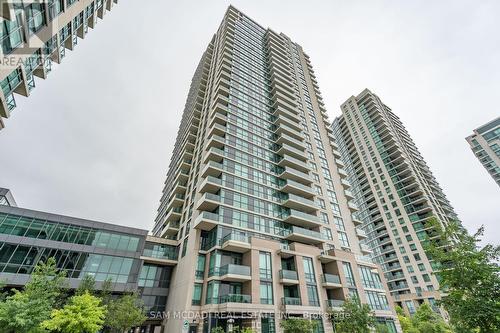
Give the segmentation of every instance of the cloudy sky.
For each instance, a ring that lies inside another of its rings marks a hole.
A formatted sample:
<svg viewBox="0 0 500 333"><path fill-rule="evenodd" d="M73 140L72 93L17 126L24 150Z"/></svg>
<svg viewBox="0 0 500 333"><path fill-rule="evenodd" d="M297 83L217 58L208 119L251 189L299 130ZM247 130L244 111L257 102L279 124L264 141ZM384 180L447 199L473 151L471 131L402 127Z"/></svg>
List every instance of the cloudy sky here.
<svg viewBox="0 0 500 333"><path fill-rule="evenodd" d="M203 1L121 0L118 4L54 70L45 81L39 80L29 100L18 96L18 106L0 134L0 187L10 187L20 206L45 211L150 229L153 223L178 126L193 72L201 55L220 22L229 2L220 0ZM500 91L500 19L500 2L495 0L469 1L293 1L245 0L231 3L264 26L283 32L302 46L311 57L331 118L339 115L339 104L367 87L379 95L403 121L467 228L472 231L483 223L486 227L486 240L498 243L500 230L500 190L473 155L464 139L475 128L500 115L500 109L495 98Z"/></svg>

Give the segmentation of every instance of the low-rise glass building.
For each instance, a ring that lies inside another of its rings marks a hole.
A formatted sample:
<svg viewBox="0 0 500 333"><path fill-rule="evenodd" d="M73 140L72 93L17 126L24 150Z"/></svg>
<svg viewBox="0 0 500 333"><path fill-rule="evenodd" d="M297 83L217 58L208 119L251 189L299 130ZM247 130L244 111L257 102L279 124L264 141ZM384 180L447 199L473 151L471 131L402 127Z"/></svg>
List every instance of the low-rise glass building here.
<svg viewBox="0 0 500 333"><path fill-rule="evenodd" d="M8 287L22 287L28 280L38 262L55 257L58 268L66 270L70 287L76 289L85 275L92 275L96 281L96 287L100 288L104 281L111 280L114 294L137 289L142 296L150 318L141 331L146 332L160 332L160 326L168 296L170 281L173 269L177 262L178 253L177 242L149 236L146 230L48 213L16 207L6 201L0 208L0 280L5 281ZM2 193L11 195L8 190L2 189Z"/></svg>

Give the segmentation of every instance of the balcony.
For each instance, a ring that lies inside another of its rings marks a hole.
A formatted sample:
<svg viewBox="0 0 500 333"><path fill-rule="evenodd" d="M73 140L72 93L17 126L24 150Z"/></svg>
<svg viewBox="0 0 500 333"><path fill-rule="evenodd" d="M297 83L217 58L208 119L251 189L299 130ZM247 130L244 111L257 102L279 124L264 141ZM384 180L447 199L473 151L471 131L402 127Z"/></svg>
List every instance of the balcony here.
<svg viewBox="0 0 500 333"><path fill-rule="evenodd" d="M343 178L341 179L341 183L344 187L349 188L352 186L350 182Z"/></svg>
<svg viewBox="0 0 500 333"><path fill-rule="evenodd" d="M170 222L164 227L161 233L162 237L175 235L176 234L179 232L179 222Z"/></svg>
<svg viewBox="0 0 500 333"><path fill-rule="evenodd" d="M347 198L349 199L353 199L355 198L353 193L349 190L345 190L344 192Z"/></svg>
<svg viewBox="0 0 500 333"><path fill-rule="evenodd" d="M208 176L202 183L200 187L200 191L203 193L207 192L211 193L215 193L216 192L221 188L222 184L222 180L218 178L212 176Z"/></svg>
<svg viewBox="0 0 500 333"><path fill-rule="evenodd" d="M217 135L212 135L214 136L211 136L206 146L206 148L207 150L213 147L221 149L225 144L225 138L222 137Z"/></svg>
<svg viewBox="0 0 500 333"><path fill-rule="evenodd" d="M217 278L224 281L235 282L240 282L251 281L250 267L248 266L232 264L227 264L223 266L214 268L212 274L209 274L209 277L219 277Z"/></svg>
<svg viewBox="0 0 500 333"><path fill-rule="evenodd" d="M284 168L286 167L290 167L294 169L298 170L302 172L307 172L311 169L310 168L308 164L296 158L292 157L288 155L283 155L283 156L278 163L278 165Z"/></svg>
<svg viewBox="0 0 500 333"><path fill-rule="evenodd" d="M342 288L342 286L339 275L329 274L326 273L322 275L322 286L327 289L331 289Z"/></svg>
<svg viewBox="0 0 500 333"><path fill-rule="evenodd" d="M329 299L327 301L327 308L331 309L332 310L341 310L344 304L344 302L343 300Z"/></svg>
<svg viewBox="0 0 500 333"><path fill-rule="evenodd" d="M367 238L367 234L366 233L363 229L359 228L355 228L356 232L356 236L357 234L358 238L363 238L361 239Z"/></svg>
<svg viewBox="0 0 500 333"><path fill-rule="evenodd" d="M222 150L216 147L213 147L209 148L206 154L204 159L204 163L208 163L209 161L222 162L222 161L224 158L225 154L224 150Z"/></svg>
<svg viewBox="0 0 500 333"><path fill-rule="evenodd" d="M352 216L352 222L356 225L360 225L364 223L358 218L354 216Z"/></svg>
<svg viewBox="0 0 500 333"><path fill-rule="evenodd" d="M284 206L293 209L297 209L306 212L314 212L318 209L314 201L302 197L294 194L288 194L287 196L288 198L284 200L283 205ZM319 224L319 220L318 218L318 222ZM316 216L313 217L316 218Z"/></svg>
<svg viewBox="0 0 500 333"><path fill-rule="evenodd" d="M295 226L292 226L291 229L283 230L282 234L283 234L284 238L290 241L296 241L308 244L313 244L324 243L324 241L321 233L314 231Z"/></svg>
<svg viewBox="0 0 500 333"><path fill-rule="evenodd" d="M359 211L359 208L354 202L350 201L349 200L348 205L349 209L354 212Z"/></svg>
<svg viewBox="0 0 500 333"><path fill-rule="evenodd" d="M201 175L203 177L211 176L216 177L220 176L220 175L224 169L224 165L220 163L213 161L209 161L202 170Z"/></svg>
<svg viewBox="0 0 500 333"><path fill-rule="evenodd" d="M300 195L307 198L313 198L315 194L313 189L309 186L304 185L298 182L291 180L287 180L285 184L281 186L280 191L293 194Z"/></svg>
<svg viewBox="0 0 500 333"><path fill-rule="evenodd" d="M297 306L301 306L302 304L301 300L300 298L292 297L283 297L282 300L282 305L286 306L288 305Z"/></svg>
<svg viewBox="0 0 500 333"><path fill-rule="evenodd" d="M218 224L219 220L219 215L214 213L206 212L201 212L201 213L196 219L194 224L194 228L201 230L209 231Z"/></svg>
<svg viewBox="0 0 500 333"><path fill-rule="evenodd" d="M362 253L365 254L371 254L373 252L369 247L368 245L364 244L360 244L360 248Z"/></svg>
<svg viewBox="0 0 500 333"><path fill-rule="evenodd" d="M223 295L219 296L219 304L232 303L248 303L248 304L252 303L252 300L250 295L238 294L226 294L228 295Z"/></svg>
<svg viewBox="0 0 500 333"><path fill-rule="evenodd" d="M284 133L282 133L277 140L277 143L280 144L285 144L285 143L295 147L296 148L301 150L305 150L305 145L302 138L300 139L296 139Z"/></svg>
<svg viewBox="0 0 500 333"><path fill-rule="evenodd" d="M278 135L282 135L284 134L293 138L300 141L303 140L303 135L301 132L291 128L292 127L285 126L287 125L280 124L275 131L276 134Z"/></svg>
<svg viewBox="0 0 500 333"><path fill-rule="evenodd" d="M180 207L183 205L185 198L185 196L181 194L174 194L170 199L170 200L167 206L167 209L170 210L176 207Z"/></svg>
<svg viewBox="0 0 500 333"><path fill-rule="evenodd" d="M165 222L173 222L178 221L181 219L182 213L182 207L175 207L168 211L168 212L165 218Z"/></svg>
<svg viewBox="0 0 500 333"><path fill-rule="evenodd" d="M299 282L298 275L296 271L288 270L280 270L279 272L280 282L281 284L286 285L294 285L299 284Z"/></svg>
<svg viewBox="0 0 500 333"><path fill-rule="evenodd" d="M305 213L292 209L291 208L289 214L285 215L282 215L281 217L283 221L300 227L316 227L322 224L317 216Z"/></svg>
<svg viewBox="0 0 500 333"><path fill-rule="evenodd" d="M239 233L230 233L222 238L220 241L222 251L223 250L232 252L243 253L248 252L251 248L250 237Z"/></svg>
<svg viewBox="0 0 500 333"><path fill-rule="evenodd" d="M277 153L284 156L285 155L289 155L298 159L302 160L302 161L307 159L307 157L303 149L298 149L288 144L285 143L284 142L278 150Z"/></svg>
<svg viewBox="0 0 500 333"><path fill-rule="evenodd" d="M207 211L211 211L217 208L220 204L221 200L220 196L215 194L209 193L204 193L200 199L198 201L196 205L196 209L198 210Z"/></svg>
<svg viewBox="0 0 500 333"><path fill-rule="evenodd" d="M277 117L274 123L274 124L278 126L280 125L284 125L289 127L295 130L299 131L302 129L300 123L298 122L298 118L293 118L281 116L279 117ZM282 108L279 109L283 110Z"/></svg>
<svg viewBox="0 0 500 333"><path fill-rule="evenodd" d="M222 137L226 132L226 126L223 125L218 123L214 123L214 124L211 128L208 135L210 137Z"/></svg>
<svg viewBox="0 0 500 333"><path fill-rule="evenodd" d="M305 184L310 184L312 183L312 179L310 178L309 173L305 173L294 169L290 167L285 167L281 174L280 173L279 177L285 179L289 179Z"/></svg>

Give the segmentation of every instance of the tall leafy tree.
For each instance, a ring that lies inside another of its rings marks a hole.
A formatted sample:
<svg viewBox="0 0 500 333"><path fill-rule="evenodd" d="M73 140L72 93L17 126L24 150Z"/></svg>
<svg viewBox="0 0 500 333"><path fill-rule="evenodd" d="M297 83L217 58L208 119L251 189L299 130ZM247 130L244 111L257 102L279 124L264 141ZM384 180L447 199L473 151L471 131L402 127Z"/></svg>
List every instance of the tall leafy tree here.
<svg viewBox="0 0 500 333"><path fill-rule="evenodd" d="M283 329L283 333L312 333L315 327L315 322L312 321L307 319L301 318L288 318L281 321L280 325Z"/></svg>
<svg viewBox="0 0 500 333"><path fill-rule="evenodd" d="M147 320L147 316L145 316L144 305L142 301L138 297L136 293L123 295L115 300L111 300L108 305L108 313L106 317L106 326L110 328L116 333L127 331L133 327L140 326L143 322Z"/></svg>
<svg viewBox="0 0 500 333"><path fill-rule="evenodd" d="M484 231L482 226L472 237L459 223L452 223L442 229L434 219L430 223L435 226L437 237L432 239L426 247L427 253L438 267L436 274L445 293L440 303L449 312L451 324L459 331L467 332L492 333L500 331L500 268L498 264L500 255L500 247L489 244L481 247L479 243Z"/></svg>
<svg viewBox="0 0 500 333"><path fill-rule="evenodd" d="M84 294L72 296L66 305L61 309L52 310L51 318L42 322L41 327L50 331L69 333L98 333L102 328L104 323L104 319L106 315L106 306L101 304L101 300L100 299L85 292Z"/></svg>
<svg viewBox="0 0 500 333"><path fill-rule="evenodd" d="M374 327L376 322L371 310L369 306L365 304L361 304L357 299L349 299L344 302L342 310L332 312L332 323L335 327L337 333L370 333Z"/></svg>
<svg viewBox="0 0 500 333"><path fill-rule="evenodd" d="M52 310L57 304L64 284L64 280L66 275L64 271L57 271L56 262L54 258L49 258L46 263L40 262L35 268L30 280L22 291L17 290L13 290L13 294L0 303L0 331L6 333L24 332L29 333L41 332L40 324L45 320L49 318Z"/></svg>

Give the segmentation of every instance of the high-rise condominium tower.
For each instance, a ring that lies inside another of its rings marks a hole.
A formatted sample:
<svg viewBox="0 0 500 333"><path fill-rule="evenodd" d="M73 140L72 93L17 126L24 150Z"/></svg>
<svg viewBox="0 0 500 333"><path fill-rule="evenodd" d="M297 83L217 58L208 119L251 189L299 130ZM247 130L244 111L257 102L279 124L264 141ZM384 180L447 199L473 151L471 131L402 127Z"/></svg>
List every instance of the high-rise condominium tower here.
<svg viewBox="0 0 500 333"><path fill-rule="evenodd" d="M393 298L397 303L412 314L421 302L428 302L437 310L434 303L439 297L439 284L433 272L433 268L424 251L423 246L428 238L433 236L428 220L434 217L442 224L457 220L457 216L400 120L374 93L365 90L356 97L350 97L341 107L343 115L335 120L333 127L353 188L353 192L360 210L357 215L363 222L363 227L368 236L366 243L373 252L372 256L377 263L381 264Z"/></svg>
<svg viewBox="0 0 500 333"><path fill-rule="evenodd" d="M474 133L466 139L470 145L473 152L489 173L498 185L500 185L500 117L499 117L474 130Z"/></svg>
<svg viewBox="0 0 500 333"><path fill-rule="evenodd" d="M309 58L298 44L291 41L287 36L262 27L231 6L196 69L184 111L153 234L177 240L180 245L179 263L172 278L167 307L169 317L165 324L167 332L179 332L184 318L175 315L176 311L191 311L197 315L186 322L190 332L208 332L216 326L253 326L259 332L278 332L282 312L299 317L327 312L332 308L338 308L347 297L355 296L372 307L379 321L386 323L392 332L396 332L394 313L381 271L365 255L370 251L359 242L367 235L357 227L361 222L352 216L359 209L350 201L353 197L330 127ZM317 317L318 332L333 332L328 319ZM203 319L201 313L209 314Z"/></svg>
<svg viewBox="0 0 500 333"><path fill-rule="evenodd" d="M4 127L2 118L8 118L11 112L16 106L14 94L22 95L27 97L35 86L34 76L45 79L51 70L52 62L60 63L65 56L67 49L72 50L78 42L78 38L84 38L89 28L94 28L98 17L102 19L104 15L119 0L33 0L29 1L13 0L0 0L0 38L1 42L0 55L1 60L0 67L0 129Z"/></svg>

